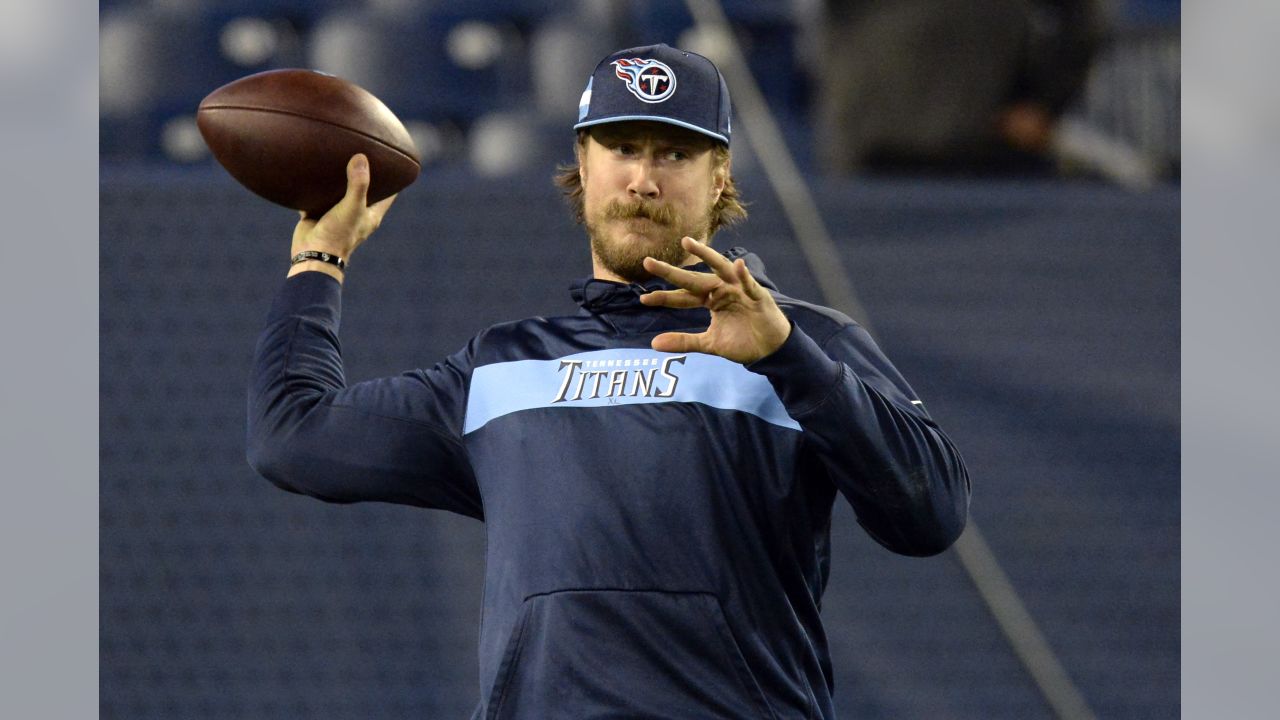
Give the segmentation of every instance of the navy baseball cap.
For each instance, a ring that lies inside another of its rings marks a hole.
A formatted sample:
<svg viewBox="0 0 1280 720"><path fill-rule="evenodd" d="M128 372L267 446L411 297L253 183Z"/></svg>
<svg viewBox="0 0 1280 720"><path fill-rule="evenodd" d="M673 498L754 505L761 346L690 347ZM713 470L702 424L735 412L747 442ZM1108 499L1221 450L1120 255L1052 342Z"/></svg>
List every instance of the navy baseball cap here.
<svg viewBox="0 0 1280 720"><path fill-rule="evenodd" d="M731 108L728 88L718 69L710 60L698 54L677 49L664 44L656 44L617 51L600 62L590 78L580 100L578 119L574 130L606 123L641 120L668 123L701 133L726 144L730 141L731 125L730 116Z"/></svg>

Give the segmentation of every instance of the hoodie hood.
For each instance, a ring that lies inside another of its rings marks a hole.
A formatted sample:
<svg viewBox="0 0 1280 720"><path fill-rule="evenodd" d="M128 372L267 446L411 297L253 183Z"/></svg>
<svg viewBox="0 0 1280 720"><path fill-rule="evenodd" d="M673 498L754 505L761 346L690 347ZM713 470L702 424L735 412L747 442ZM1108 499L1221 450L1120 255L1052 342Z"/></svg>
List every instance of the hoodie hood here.
<svg viewBox="0 0 1280 720"><path fill-rule="evenodd" d="M584 310L592 314L600 315L639 310L654 310L640 302L640 296L652 291L675 289L672 284L660 278L651 278L641 283L622 283L588 277L575 280L570 287L572 298ZM748 269L756 280L767 289L776 292L777 286L767 278L763 261L756 255L740 247L733 247L720 253L732 262L739 258L743 258ZM696 272L712 272L705 262L683 268Z"/></svg>

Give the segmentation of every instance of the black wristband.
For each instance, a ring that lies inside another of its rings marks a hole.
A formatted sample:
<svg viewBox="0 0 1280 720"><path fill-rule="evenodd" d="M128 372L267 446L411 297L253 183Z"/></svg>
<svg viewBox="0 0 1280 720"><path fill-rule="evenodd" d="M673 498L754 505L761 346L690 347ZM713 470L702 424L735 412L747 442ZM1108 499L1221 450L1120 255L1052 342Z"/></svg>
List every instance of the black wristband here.
<svg viewBox="0 0 1280 720"><path fill-rule="evenodd" d="M338 256L326 252L311 250L306 250L298 253L291 258L291 265L293 265L310 260L315 260L334 265L344 272L346 270L347 264L345 260Z"/></svg>

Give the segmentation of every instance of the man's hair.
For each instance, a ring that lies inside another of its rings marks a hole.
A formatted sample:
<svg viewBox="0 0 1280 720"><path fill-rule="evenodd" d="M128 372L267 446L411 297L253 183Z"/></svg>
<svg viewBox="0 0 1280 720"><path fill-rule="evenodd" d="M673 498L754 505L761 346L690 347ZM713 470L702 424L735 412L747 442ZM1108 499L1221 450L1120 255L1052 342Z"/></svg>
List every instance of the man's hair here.
<svg viewBox="0 0 1280 720"><path fill-rule="evenodd" d="M579 173L580 159L585 149L589 131L585 128L578 131L575 149L575 163L558 166L554 181L564 194L571 207L575 221L580 224L585 221L584 191ZM719 228L730 226L746 218L747 212L741 201L731 173L726 179L725 185L718 200L711 211L709 234L707 240L709 245L711 238ZM731 158L727 146L717 142L712 145L713 163L717 168L727 164Z"/></svg>

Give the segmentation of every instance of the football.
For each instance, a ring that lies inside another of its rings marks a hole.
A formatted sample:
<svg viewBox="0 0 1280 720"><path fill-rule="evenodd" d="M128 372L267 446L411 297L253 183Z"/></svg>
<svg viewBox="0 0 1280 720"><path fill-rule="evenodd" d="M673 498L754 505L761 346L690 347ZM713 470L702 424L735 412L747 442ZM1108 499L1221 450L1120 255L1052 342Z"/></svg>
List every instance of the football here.
<svg viewBox="0 0 1280 720"><path fill-rule="evenodd" d="M266 200L319 217L345 195L347 162L356 153L366 154L372 178L367 200L371 204L399 192L416 180L420 170L420 156L405 126L377 97L352 82L321 72L301 69L280 69L249 75L218 88L205 97L197 110L197 125L214 158L240 183Z"/></svg>

